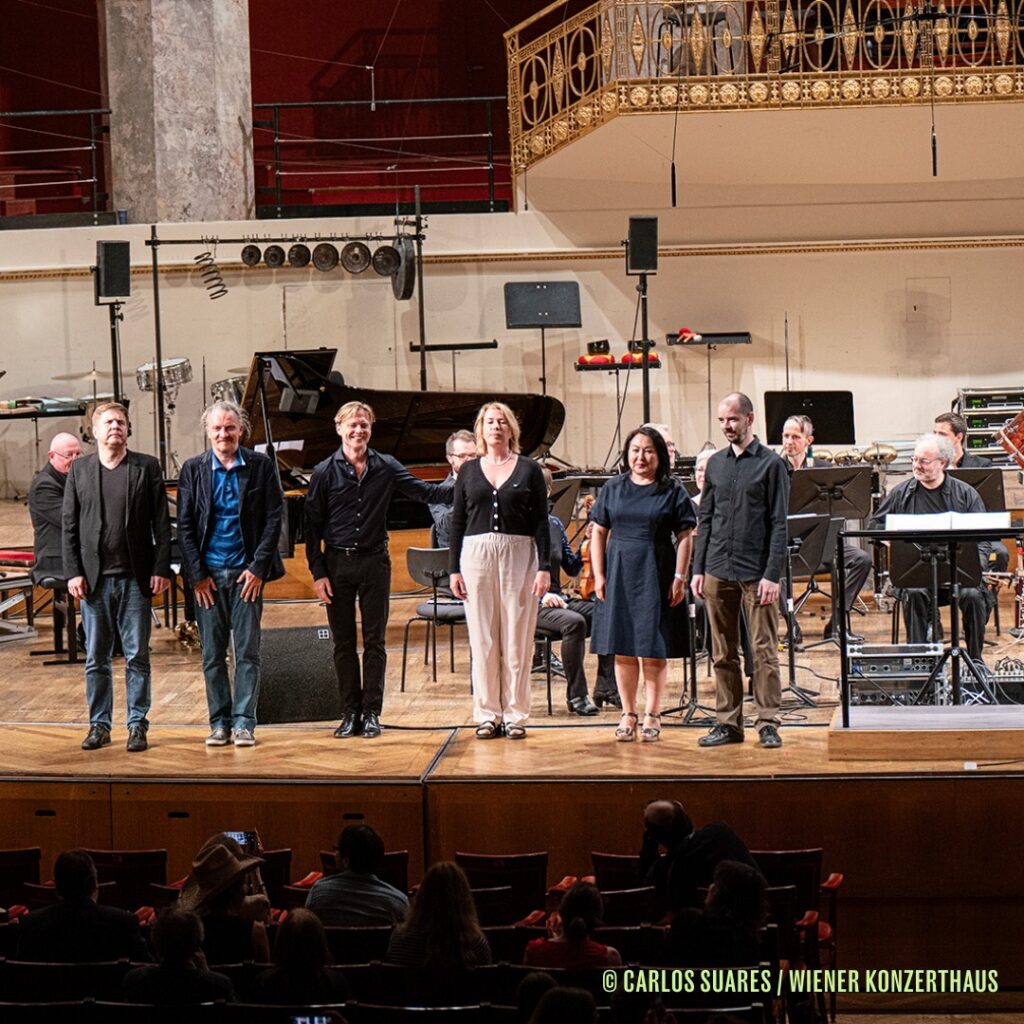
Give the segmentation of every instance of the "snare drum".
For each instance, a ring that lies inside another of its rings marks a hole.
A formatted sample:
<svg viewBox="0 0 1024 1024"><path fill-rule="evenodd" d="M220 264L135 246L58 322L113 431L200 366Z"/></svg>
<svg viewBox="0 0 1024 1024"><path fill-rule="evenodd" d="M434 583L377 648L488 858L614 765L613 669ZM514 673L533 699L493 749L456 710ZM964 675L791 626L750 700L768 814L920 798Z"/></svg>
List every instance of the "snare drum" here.
<svg viewBox="0 0 1024 1024"><path fill-rule="evenodd" d="M213 382L210 386L210 392L212 399L220 401L229 401L240 405L242 398L247 378L243 376L235 376Z"/></svg>
<svg viewBox="0 0 1024 1024"><path fill-rule="evenodd" d="M192 370L189 360L183 357L165 358L161 364L161 374L164 389L175 388L192 380ZM136 371L136 378L139 389L144 392L156 391L156 362L150 362L138 367Z"/></svg>

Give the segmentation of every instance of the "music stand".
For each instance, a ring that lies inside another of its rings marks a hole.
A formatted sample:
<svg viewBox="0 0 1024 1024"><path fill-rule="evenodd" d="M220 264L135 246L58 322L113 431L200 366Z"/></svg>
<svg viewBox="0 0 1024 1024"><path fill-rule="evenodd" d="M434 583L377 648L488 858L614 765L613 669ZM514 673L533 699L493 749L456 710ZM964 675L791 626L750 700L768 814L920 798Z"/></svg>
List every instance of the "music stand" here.
<svg viewBox="0 0 1024 1024"><path fill-rule="evenodd" d="M962 468L946 470L947 475L960 480L974 488L981 498L986 510L991 512L1006 511L1005 497L1003 481L1003 471L1001 467L992 466L981 468Z"/></svg>
<svg viewBox="0 0 1024 1024"><path fill-rule="evenodd" d="M806 415L813 421L815 445L856 444L854 419L853 396L851 391L816 391L768 391L764 392L765 416L765 427L764 436L766 444L781 444L783 428L786 420L795 415Z"/></svg>
<svg viewBox="0 0 1024 1024"><path fill-rule="evenodd" d="M542 394L546 396L546 329L550 327L579 328L582 324L578 281L561 282L509 282L504 285L504 299L507 329L541 329L542 367L540 381L542 385Z"/></svg>
<svg viewBox="0 0 1024 1024"><path fill-rule="evenodd" d="M795 619L793 595L794 564L798 563L800 572L812 575L820 565L831 520L828 514L800 514L787 516L787 537L786 578L787 594L785 611L788 630L787 646L788 656L789 684L785 689L791 692L803 705L815 707L812 697L817 696L817 692L803 689L796 684L795 643Z"/></svg>

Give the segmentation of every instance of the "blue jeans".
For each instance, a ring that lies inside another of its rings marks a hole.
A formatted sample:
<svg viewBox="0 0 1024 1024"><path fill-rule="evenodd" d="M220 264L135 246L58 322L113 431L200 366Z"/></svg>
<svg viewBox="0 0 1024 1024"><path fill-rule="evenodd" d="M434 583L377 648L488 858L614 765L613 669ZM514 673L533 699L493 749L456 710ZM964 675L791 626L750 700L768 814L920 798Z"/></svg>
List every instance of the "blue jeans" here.
<svg viewBox="0 0 1024 1024"><path fill-rule="evenodd" d="M196 602L197 620L202 644L203 662L210 722L212 728L255 730L260 680L260 628L263 603L262 594L253 602L242 601L242 586L237 581L246 566L206 569L216 585L213 605L208 608ZM228 648L232 641L235 671L233 700L227 662Z"/></svg>
<svg viewBox="0 0 1024 1024"><path fill-rule="evenodd" d="M151 621L151 599L144 595L134 577L122 575L100 577L98 585L81 603L82 618L86 636L86 687L89 709L90 725L111 729L113 706L113 654L115 635L120 634L125 659L128 717L127 726L140 725L148 729L147 713L151 704L151 675L149 655Z"/></svg>

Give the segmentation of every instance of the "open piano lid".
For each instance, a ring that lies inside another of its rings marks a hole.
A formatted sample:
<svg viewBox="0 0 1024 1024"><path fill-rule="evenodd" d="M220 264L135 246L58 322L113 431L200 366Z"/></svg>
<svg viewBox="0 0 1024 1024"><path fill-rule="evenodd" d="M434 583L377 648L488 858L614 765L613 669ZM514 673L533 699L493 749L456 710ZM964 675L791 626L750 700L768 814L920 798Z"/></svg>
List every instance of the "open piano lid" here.
<svg viewBox="0 0 1024 1024"><path fill-rule="evenodd" d="M268 420L281 465L307 472L338 449L340 442L333 423L336 412L345 402L360 401L372 407L376 417L370 444L375 450L392 455L408 466L444 463L444 444L453 430L472 429L478 410L487 401L501 400L513 410L521 426L521 453L531 456L545 453L559 436L565 417L564 405L554 397L523 393L412 391L380 390L348 386L330 378L337 349L323 348L254 353L241 404L253 425L249 441L253 446L267 443L258 385L260 360L268 360L269 370L265 378Z"/></svg>

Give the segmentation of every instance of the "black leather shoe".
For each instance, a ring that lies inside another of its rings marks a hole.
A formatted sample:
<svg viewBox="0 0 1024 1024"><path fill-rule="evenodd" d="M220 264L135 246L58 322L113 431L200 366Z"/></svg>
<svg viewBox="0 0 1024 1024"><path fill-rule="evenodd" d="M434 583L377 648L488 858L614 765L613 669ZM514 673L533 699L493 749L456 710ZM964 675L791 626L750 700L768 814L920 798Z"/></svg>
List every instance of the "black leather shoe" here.
<svg viewBox="0 0 1024 1024"><path fill-rule="evenodd" d="M599 709L590 701L588 697L577 697L567 701L567 709L572 714L583 716L589 716L599 714Z"/></svg>
<svg viewBox="0 0 1024 1024"><path fill-rule="evenodd" d="M760 745L765 748L774 749L782 746L782 739L776 727L771 724L767 724L760 729L759 736Z"/></svg>
<svg viewBox="0 0 1024 1024"><path fill-rule="evenodd" d="M92 725L81 745L81 749L86 750L95 750L107 745L111 742L110 733L109 729L98 725Z"/></svg>
<svg viewBox="0 0 1024 1024"><path fill-rule="evenodd" d="M142 725L137 724L130 727L126 746L127 752L141 752L148 749L148 744L146 728Z"/></svg>
<svg viewBox="0 0 1024 1024"><path fill-rule="evenodd" d="M745 740L743 732L719 723L712 727L710 731L698 740L698 745L702 747L715 747L730 744L741 743Z"/></svg>
<svg viewBox="0 0 1024 1024"><path fill-rule="evenodd" d="M616 691L607 691L605 692L595 691L594 696L594 703L599 710L603 704L608 704L616 708L621 709L621 699Z"/></svg>
<svg viewBox="0 0 1024 1024"><path fill-rule="evenodd" d="M357 715L353 712L345 712L339 725L334 733L334 738L349 738L358 734L359 730L359 720Z"/></svg>
<svg viewBox="0 0 1024 1024"><path fill-rule="evenodd" d="M371 712L364 714L362 720L362 735L366 738L375 738L381 736L381 728L379 722L379 717L377 713Z"/></svg>

